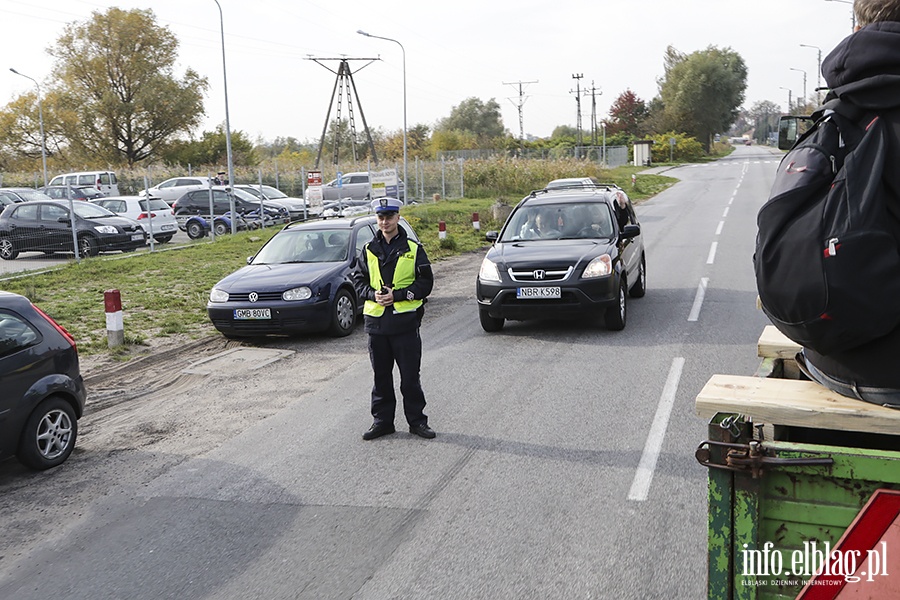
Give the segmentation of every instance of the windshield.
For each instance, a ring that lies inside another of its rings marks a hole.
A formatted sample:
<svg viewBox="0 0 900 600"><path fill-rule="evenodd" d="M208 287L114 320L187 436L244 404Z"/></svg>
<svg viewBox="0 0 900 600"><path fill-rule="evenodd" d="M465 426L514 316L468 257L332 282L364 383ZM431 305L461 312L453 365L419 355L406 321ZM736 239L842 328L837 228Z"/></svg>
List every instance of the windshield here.
<svg viewBox="0 0 900 600"><path fill-rule="evenodd" d="M267 186L263 185L262 190L263 194L269 199L274 199L287 198L288 196L277 189L271 186ZM257 186L256 190L260 189Z"/></svg>
<svg viewBox="0 0 900 600"><path fill-rule="evenodd" d="M164 200L158 199L149 199L149 210L154 211L171 211L171 207ZM148 211L148 200L140 200L139 204L141 211Z"/></svg>
<svg viewBox="0 0 900 600"><path fill-rule="evenodd" d="M14 192L27 201L36 200L52 200L48 195L38 191L29 189L19 189Z"/></svg>
<svg viewBox="0 0 900 600"><path fill-rule="evenodd" d="M117 216L110 211L100 206L94 204L78 202L74 204L74 210L76 215L82 218L88 219L93 218L100 218L113 216Z"/></svg>
<svg viewBox="0 0 900 600"><path fill-rule="evenodd" d="M271 264L317 262L340 262L347 259L349 249L350 231L346 229L336 230L285 230L274 236L261 250L251 263L255 265L264 264Z"/></svg>
<svg viewBox="0 0 900 600"><path fill-rule="evenodd" d="M543 205L525 205L512 214L499 240L501 242L512 242L524 240L595 239L600 238L612 238L614 234L613 220L608 205L604 202L592 202Z"/></svg>

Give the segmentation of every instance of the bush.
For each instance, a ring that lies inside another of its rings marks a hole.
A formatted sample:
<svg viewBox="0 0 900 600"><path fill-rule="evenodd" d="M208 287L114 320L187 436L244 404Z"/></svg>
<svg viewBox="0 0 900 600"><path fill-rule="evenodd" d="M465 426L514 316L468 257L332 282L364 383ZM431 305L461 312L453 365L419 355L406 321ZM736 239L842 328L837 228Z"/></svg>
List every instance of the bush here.
<svg viewBox="0 0 900 600"><path fill-rule="evenodd" d="M687 162L699 160L704 156L703 146L694 138L682 133L667 132L653 137L654 143L651 147L651 158L654 163L666 163L671 161L678 162ZM673 137L676 141L674 147L671 147L670 142Z"/></svg>

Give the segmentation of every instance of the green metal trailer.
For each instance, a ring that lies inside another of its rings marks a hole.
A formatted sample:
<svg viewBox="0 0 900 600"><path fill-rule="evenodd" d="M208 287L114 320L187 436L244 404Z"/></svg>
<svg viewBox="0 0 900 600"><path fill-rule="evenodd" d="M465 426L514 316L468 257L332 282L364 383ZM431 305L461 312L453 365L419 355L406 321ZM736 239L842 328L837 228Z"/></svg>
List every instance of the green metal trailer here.
<svg viewBox="0 0 900 600"><path fill-rule="evenodd" d="M900 557L900 547L892 548L884 540L862 554L840 549L839 541L877 490L900 490L900 412L837 396L812 382L782 378L795 371L782 357L766 357L757 378L714 375L697 397L697 412L708 419L708 438L696 449L697 460L708 468L708 599L713 600L784 600L797 598L813 574L831 575L831 588L825 589L826 581L813 581L803 592L803 598L835 598L841 593L839 583L850 581L869 566L862 583L872 582L867 589L874 595L857 595L853 598L900 598L900 573L887 568ZM883 589L894 589L893 595L883 595ZM868 523L860 521L857 526L864 530ZM893 524L900 531L900 518Z"/></svg>

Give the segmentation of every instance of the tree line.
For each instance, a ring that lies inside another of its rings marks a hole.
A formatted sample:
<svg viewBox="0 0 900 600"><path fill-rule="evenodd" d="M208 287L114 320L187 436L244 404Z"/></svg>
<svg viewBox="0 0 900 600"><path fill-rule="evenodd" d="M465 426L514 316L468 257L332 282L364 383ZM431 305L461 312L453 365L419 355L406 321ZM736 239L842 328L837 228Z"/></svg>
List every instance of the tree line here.
<svg viewBox="0 0 900 600"><path fill-rule="evenodd" d="M175 75L179 41L167 27L158 24L152 9L124 10L116 7L94 12L88 21L69 23L49 52L56 60L43 96L43 118L48 157L56 171L70 166L219 165L226 163L226 138L224 124L211 131L195 132L202 121L208 80L189 67L181 77ZM664 57L664 75L657 81L659 94L647 102L627 88L616 99L603 123L607 145L629 145L637 138L677 139L680 154L708 153L714 136L753 118L740 110L747 82L747 68L741 56L729 48L709 47L686 55L670 46ZM573 126L561 125L548 138L519 140L504 126L497 100L464 99L434 125L416 124L407 129L407 145L410 158L432 159L446 151L488 149L515 152L576 146L582 138ZM242 130L231 131L234 164L253 167L273 158L287 164L313 165L320 142L329 157L333 148L346 158L354 145L359 160L368 159L369 147L354 137L346 120L330 122L323 140L305 141L283 136L271 141L250 139ZM41 158L37 92L26 92L0 109L0 171L26 171L35 169ZM376 128L370 131L378 159L397 160L403 156L403 133Z"/></svg>

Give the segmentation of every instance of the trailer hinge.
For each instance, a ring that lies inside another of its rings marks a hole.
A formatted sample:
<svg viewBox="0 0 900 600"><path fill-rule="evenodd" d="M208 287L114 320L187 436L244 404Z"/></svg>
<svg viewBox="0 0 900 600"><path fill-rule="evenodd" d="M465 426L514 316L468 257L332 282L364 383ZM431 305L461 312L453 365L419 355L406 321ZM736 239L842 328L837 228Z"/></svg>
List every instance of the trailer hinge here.
<svg viewBox="0 0 900 600"><path fill-rule="evenodd" d="M754 440L746 444L730 443L707 440L701 443L694 454L698 462L705 467L742 472L750 471L753 478L759 478L765 468L777 468L785 466L804 466L811 465L830 466L834 464L834 460L830 457L822 458L781 458L768 455L768 450L760 441ZM727 449L724 459L724 464L712 462L710 447L715 447Z"/></svg>

